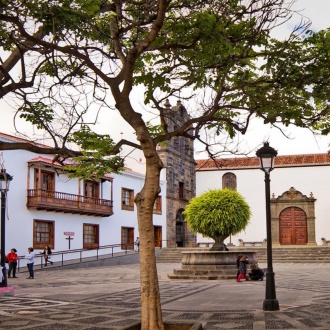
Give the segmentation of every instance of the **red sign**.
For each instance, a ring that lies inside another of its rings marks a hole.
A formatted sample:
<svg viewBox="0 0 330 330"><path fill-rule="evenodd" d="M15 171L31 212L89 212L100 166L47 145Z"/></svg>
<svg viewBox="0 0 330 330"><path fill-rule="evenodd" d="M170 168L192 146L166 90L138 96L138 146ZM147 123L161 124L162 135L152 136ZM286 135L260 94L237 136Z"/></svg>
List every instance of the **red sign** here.
<svg viewBox="0 0 330 330"><path fill-rule="evenodd" d="M64 232L64 235L69 236L74 236L75 233L73 232Z"/></svg>

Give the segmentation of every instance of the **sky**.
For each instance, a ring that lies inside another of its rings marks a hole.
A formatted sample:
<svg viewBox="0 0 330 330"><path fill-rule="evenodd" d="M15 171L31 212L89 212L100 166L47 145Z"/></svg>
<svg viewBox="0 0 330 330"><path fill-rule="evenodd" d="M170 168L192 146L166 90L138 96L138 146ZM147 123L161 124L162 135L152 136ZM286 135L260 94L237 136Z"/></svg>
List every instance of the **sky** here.
<svg viewBox="0 0 330 330"><path fill-rule="evenodd" d="M310 130L293 127L286 128L285 132L289 139L278 130L255 120L252 124L246 135L240 139L241 146L245 150L251 150L250 156L255 156L255 150L262 145L263 141L269 141L270 145L277 150L279 155L299 154L322 153L329 151L330 137L324 137L314 136ZM312 24L311 28L316 31L327 28L330 24L330 0L296 0L293 8L297 10L302 10L301 13L312 20ZM122 138L135 140L132 130L128 125L122 121L118 114L114 111L111 115L111 121L109 124L109 117L101 114L98 127L97 132L103 134L110 134L112 138L116 141ZM0 124L0 131L9 134L15 135L15 129L13 125L13 116L14 110L8 106L4 100L0 100L1 111ZM137 169L142 166L144 162L139 152L133 151L128 158L128 166ZM195 158L205 158L207 155L199 154ZM25 129L22 123L18 126L24 133ZM31 130L26 130L27 135L31 133ZM122 124L118 125L119 121ZM101 123L108 123L105 125Z"/></svg>

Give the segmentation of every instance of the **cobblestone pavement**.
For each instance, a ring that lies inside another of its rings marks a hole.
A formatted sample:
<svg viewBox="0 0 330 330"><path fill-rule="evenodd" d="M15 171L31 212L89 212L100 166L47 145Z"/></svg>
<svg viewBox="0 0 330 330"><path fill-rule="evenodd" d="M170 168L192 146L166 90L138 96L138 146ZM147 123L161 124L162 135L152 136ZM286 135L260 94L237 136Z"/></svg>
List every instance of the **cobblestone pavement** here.
<svg viewBox="0 0 330 330"><path fill-rule="evenodd" d="M234 329L252 329L256 330L271 329L330 329L330 283L329 278L330 264L274 264L277 298L280 304L280 311L272 312L264 312L262 308L265 291L265 281L236 283L232 280L200 281L171 281L166 276L181 265L176 264L158 264L158 270L164 321L202 322L204 330ZM0 298L0 329L68 330L75 329L84 330L121 329L140 320L139 264L131 265L94 267L82 269L63 270L56 268L36 272L35 280L26 279L26 273L19 273L17 279L9 279L9 285L15 286L15 296Z"/></svg>

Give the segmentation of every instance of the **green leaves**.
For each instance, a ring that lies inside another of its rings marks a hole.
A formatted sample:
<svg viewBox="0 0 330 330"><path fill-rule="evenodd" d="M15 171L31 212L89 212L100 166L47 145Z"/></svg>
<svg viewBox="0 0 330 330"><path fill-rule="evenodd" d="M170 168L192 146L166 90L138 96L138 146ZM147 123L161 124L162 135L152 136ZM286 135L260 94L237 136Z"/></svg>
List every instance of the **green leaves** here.
<svg viewBox="0 0 330 330"><path fill-rule="evenodd" d="M18 111L20 114L19 118L24 118L26 121L31 122L34 126L35 124L38 129L43 129L46 125L52 121L54 117L54 113L52 109L51 109L46 105L40 101L34 104L26 104L18 109Z"/></svg>
<svg viewBox="0 0 330 330"><path fill-rule="evenodd" d="M192 199L183 213L185 217L185 220L193 231L214 238L218 236L227 236L236 234L242 230L248 225L251 214L250 208L241 195L234 190L228 189L224 189L222 190L211 190L203 194Z"/></svg>
<svg viewBox="0 0 330 330"><path fill-rule="evenodd" d="M91 131L91 129L87 126L83 126L80 131L74 132L68 142L73 142L81 148L82 156L76 157L73 160L73 164L69 166L64 166L63 169L71 172L71 177L88 178L95 177L100 178L112 172L118 172L123 169L124 165L123 159L114 151L114 143L110 136L97 134Z"/></svg>

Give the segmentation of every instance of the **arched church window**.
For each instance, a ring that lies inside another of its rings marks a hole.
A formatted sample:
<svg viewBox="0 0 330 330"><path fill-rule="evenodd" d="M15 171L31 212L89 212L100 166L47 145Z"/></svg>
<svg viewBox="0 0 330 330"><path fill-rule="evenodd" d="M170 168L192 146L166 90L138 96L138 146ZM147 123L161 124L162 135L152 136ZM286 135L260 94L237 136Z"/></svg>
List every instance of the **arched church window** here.
<svg viewBox="0 0 330 330"><path fill-rule="evenodd" d="M231 189L236 189L237 187L237 182L236 175L232 173L228 172L229 173L225 173L222 178L222 189L226 188Z"/></svg>

